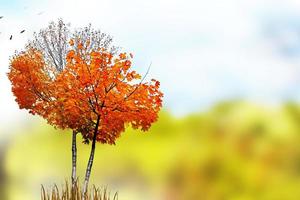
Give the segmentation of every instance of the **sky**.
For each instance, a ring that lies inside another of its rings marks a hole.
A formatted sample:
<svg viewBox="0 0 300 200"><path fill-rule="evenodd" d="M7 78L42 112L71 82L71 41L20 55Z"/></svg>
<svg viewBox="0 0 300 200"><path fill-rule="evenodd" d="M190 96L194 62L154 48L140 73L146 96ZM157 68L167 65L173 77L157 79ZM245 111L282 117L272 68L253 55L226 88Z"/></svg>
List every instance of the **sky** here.
<svg viewBox="0 0 300 200"><path fill-rule="evenodd" d="M202 0L153 0L149 1L131 0L86 0L82 1L70 0L54 0L50 1L36 0L0 0L0 16L4 16L0 21L0 83L1 87L0 106L1 111L0 120L0 128L18 119L25 119L30 117L26 111L20 111L12 95L10 84L6 76L9 64L9 57L17 50L21 50L28 39L32 37L33 32L45 27L51 21L61 17L66 22L70 22L73 27L81 27L90 23L96 28L112 35L116 44L125 50L134 54L134 64L139 73L145 73L148 66L152 62L149 79L153 77L161 81L162 89L165 95L164 100L164 108L179 116L207 109L216 103L222 101L236 99L244 99L269 105L275 105L288 101L300 102L300 1L294 0ZM27 29L23 35L18 33L23 29ZM13 41L8 39L12 33Z"/></svg>

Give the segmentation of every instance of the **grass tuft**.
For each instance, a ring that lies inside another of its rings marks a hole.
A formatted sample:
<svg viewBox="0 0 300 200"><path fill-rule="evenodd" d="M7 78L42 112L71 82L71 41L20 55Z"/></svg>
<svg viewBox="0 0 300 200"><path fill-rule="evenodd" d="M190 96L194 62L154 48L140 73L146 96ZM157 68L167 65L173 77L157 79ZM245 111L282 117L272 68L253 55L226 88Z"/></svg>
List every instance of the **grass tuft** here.
<svg viewBox="0 0 300 200"><path fill-rule="evenodd" d="M65 185L63 185L61 190L59 190L58 186L55 184L50 190L46 190L44 186L42 184L41 189L41 200L81 200L81 189L78 185L78 183L76 184L74 192L73 190L72 192L71 185L66 181ZM112 197L110 192L108 191L106 187L100 189L93 185L92 189L88 190L85 200L118 200L118 195L117 191Z"/></svg>

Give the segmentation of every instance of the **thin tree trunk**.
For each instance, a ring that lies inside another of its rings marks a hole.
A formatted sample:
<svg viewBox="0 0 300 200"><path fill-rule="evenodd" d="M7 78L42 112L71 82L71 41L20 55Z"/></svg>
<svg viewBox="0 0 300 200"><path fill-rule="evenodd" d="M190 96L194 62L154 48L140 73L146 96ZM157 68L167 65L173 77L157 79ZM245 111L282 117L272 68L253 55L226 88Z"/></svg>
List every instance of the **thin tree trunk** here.
<svg viewBox="0 0 300 200"><path fill-rule="evenodd" d="M100 116L98 116L95 128L93 137L91 150L89 159L86 171L84 183L83 187L82 196L82 200L85 200L86 194L88 189L88 185L90 176L93 163L95 151L96 143L96 138L98 130L98 128L100 120Z"/></svg>
<svg viewBox="0 0 300 200"><path fill-rule="evenodd" d="M72 177L71 175L72 183L72 196L73 194L76 189L75 190L77 180L76 173L76 169L77 157L77 153L76 136L77 135L76 131L73 131L72 138Z"/></svg>

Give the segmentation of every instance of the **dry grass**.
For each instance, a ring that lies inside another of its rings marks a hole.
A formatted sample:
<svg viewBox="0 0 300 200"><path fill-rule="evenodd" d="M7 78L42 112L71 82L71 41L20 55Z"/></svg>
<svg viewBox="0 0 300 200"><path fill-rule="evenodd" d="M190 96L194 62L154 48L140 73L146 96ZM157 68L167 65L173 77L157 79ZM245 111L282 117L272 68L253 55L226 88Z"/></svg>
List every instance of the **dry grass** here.
<svg viewBox="0 0 300 200"><path fill-rule="evenodd" d="M49 191L45 189L45 188L42 184L41 191L41 200L81 200L81 191L80 186L79 188L77 183L76 190L72 192L71 187L68 183L67 181L64 186L62 186L61 192L59 189L56 184L50 191ZM100 189L93 186L94 187L90 190L89 190L87 195L85 199L88 200L118 200L118 193L114 193L114 194L111 198L111 196L110 192L105 188Z"/></svg>

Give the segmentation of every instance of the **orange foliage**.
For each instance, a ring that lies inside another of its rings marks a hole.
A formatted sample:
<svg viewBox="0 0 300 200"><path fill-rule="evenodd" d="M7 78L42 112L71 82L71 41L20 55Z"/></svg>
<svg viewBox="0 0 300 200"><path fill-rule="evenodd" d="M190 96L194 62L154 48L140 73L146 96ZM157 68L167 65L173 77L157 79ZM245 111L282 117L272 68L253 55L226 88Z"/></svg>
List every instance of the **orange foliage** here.
<svg viewBox="0 0 300 200"><path fill-rule="evenodd" d="M116 140L125 129L126 125L130 123L133 128L145 131L149 129L152 123L156 121L162 105L162 98L163 94L159 91L159 82L153 79L149 82L144 83L140 75L131 69L132 61L132 54L121 53L117 56L112 54L105 49L99 49L90 51L90 43L88 39L86 43L72 39L69 43L71 48L66 57L67 64L61 72L57 72L53 67L48 65L44 60L42 54L33 49L29 49L14 56L11 60L8 76L12 84L12 90L21 109L27 109L30 113L39 115L46 119L51 125L60 128L69 128L81 133L86 142L91 141L95 132L97 133L96 138L97 142L114 144ZM98 120L99 126L96 125ZM98 127L97 131L93 130Z"/></svg>

